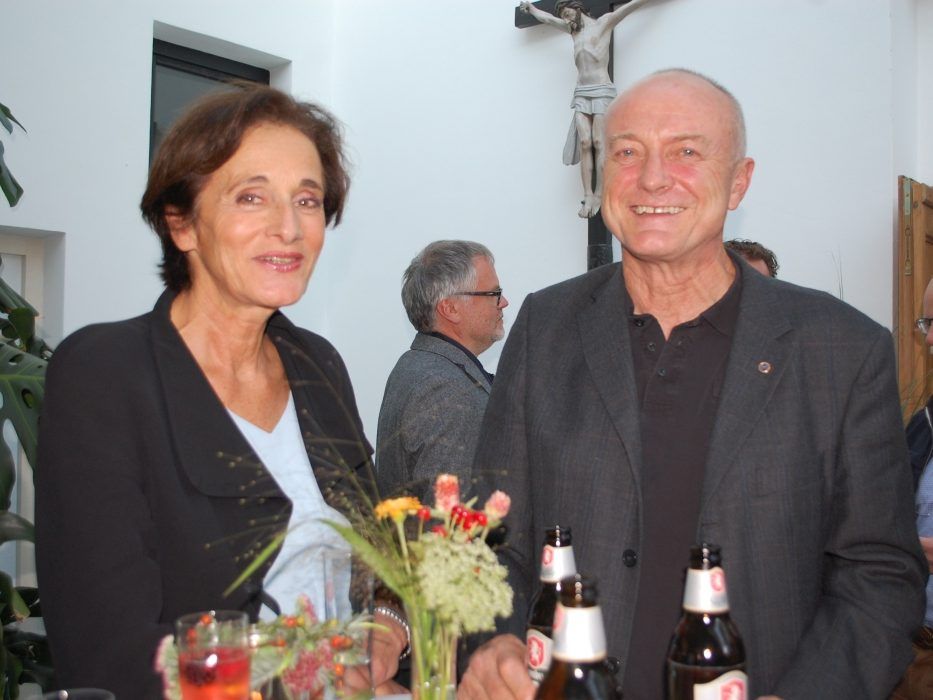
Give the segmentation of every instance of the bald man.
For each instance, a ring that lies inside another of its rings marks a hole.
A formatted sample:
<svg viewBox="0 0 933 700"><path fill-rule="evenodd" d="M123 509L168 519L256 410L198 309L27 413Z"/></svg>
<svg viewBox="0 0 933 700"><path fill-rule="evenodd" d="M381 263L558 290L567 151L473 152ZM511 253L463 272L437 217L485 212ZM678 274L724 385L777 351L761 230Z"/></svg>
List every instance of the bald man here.
<svg viewBox="0 0 933 700"><path fill-rule="evenodd" d="M536 559L544 529L557 523L573 528L577 569L598 579L609 654L620 659L625 700L657 700L664 697L665 656L681 607L683 573L693 542L721 544L732 615L746 642L749 698L769 695L792 699L886 698L911 659L911 634L921 619L927 570L914 527L910 473L902 426L890 332L831 295L795 286L757 273L722 244L725 219L741 202L750 184L755 164L745 153L745 129L740 105L720 84L689 70L667 70L648 77L617 97L606 116L606 157L602 214L623 249L623 261L530 295L523 303L503 352L481 433L474 474L506 472L497 484L513 496L506 557L517 602L511 630L522 635L528 598L536 587ZM474 653L460 688L460 698L531 698L520 639L502 634Z"/></svg>

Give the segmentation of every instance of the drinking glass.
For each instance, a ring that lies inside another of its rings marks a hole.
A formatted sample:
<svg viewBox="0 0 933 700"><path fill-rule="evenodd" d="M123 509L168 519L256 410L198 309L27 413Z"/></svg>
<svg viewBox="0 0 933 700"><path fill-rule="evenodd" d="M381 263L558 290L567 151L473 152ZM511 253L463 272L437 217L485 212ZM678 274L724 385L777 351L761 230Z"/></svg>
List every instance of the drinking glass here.
<svg viewBox="0 0 933 700"><path fill-rule="evenodd" d="M324 577L324 596L323 619L343 622L360 613L372 613L373 599L373 574L351 551L341 548L321 547L319 553ZM334 661L345 667L345 675L337 681L336 687L327 689L325 700L349 696L362 697L372 696L372 687L369 674L370 637L368 633L363 648L356 647L346 652L338 650L334 655Z"/></svg>
<svg viewBox="0 0 933 700"><path fill-rule="evenodd" d="M176 641L179 663L179 682L183 700L249 700L250 690L250 652L248 642L248 619L245 613L237 611L209 611L185 615L176 620Z"/></svg>

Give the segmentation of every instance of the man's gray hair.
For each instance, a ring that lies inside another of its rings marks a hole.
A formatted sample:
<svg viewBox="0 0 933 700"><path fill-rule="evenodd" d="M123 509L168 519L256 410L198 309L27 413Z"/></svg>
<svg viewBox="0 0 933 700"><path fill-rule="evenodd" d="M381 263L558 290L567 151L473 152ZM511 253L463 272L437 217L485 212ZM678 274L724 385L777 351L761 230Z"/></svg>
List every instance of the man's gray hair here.
<svg viewBox="0 0 933 700"><path fill-rule="evenodd" d="M483 257L494 263L494 258L488 248L476 242L457 240L442 240L430 243L413 259L403 275L402 296L403 305L410 321L419 332L430 332L434 330L436 305L441 300L463 291L475 291L476 277L474 258Z"/></svg>

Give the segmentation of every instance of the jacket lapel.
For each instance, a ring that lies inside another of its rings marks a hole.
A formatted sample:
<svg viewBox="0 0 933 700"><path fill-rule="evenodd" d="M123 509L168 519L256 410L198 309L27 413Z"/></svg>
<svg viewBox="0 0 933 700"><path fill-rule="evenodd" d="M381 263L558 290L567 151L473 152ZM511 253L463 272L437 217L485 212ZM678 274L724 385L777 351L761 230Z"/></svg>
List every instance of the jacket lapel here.
<svg viewBox="0 0 933 700"><path fill-rule="evenodd" d="M169 318L169 312L174 295L166 291L157 302L152 319L153 356L160 379L177 460L195 488L208 495L217 497L262 498L284 496L229 416Z"/></svg>
<svg viewBox="0 0 933 700"><path fill-rule="evenodd" d="M734 464L736 456L762 414L797 349L793 328L771 287L774 283L745 266L738 317L706 464L701 510L705 510L720 484Z"/></svg>
<svg viewBox="0 0 933 700"><path fill-rule="evenodd" d="M214 560L229 563L226 577L232 583L243 569L286 527L291 515L292 505L233 422L170 320L169 313L175 295L167 290L159 299L150 318L153 356L163 395L175 459L181 470L196 490L210 497L210 517L216 520L218 532L226 533L221 543L227 554ZM277 552L261 565L230 599L231 606L257 613L263 594L262 580L277 556Z"/></svg>
<svg viewBox="0 0 933 700"><path fill-rule="evenodd" d="M411 349L433 353L445 358L458 367L471 379L476 386L488 394L491 389L491 385L487 377L482 373L477 365L464 353L458 348L445 340L418 332L412 344Z"/></svg>
<svg viewBox="0 0 933 700"><path fill-rule="evenodd" d="M375 498L374 479L370 459L372 450L356 418L358 414L350 385L336 385L344 378L333 366L339 358L331 347L332 357L328 357L302 342L294 325L282 313L276 313L270 320L267 332L277 347L290 383L302 435L316 481L327 503L346 514L359 507L361 496Z"/></svg>
<svg viewBox="0 0 933 700"><path fill-rule="evenodd" d="M636 486L640 495L641 450L639 408L624 301L626 297L620 265L612 265L612 274L601 284L593 288L589 298L583 301L578 323L583 355L601 399L625 449Z"/></svg>

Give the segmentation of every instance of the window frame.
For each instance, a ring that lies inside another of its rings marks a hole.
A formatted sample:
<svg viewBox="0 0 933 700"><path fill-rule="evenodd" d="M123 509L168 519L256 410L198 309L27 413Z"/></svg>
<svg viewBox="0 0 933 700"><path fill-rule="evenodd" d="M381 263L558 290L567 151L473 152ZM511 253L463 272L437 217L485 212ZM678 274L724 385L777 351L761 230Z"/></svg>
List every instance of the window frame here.
<svg viewBox="0 0 933 700"><path fill-rule="evenodd" d="M155 151L154 137L156 132L155 114L156 72L158 67L165 67L194 75L221 83L228 83L234 80L243 80L270 85L270 70L154 38L153 40L151 78L149 148L151 161Z"/></svg>

